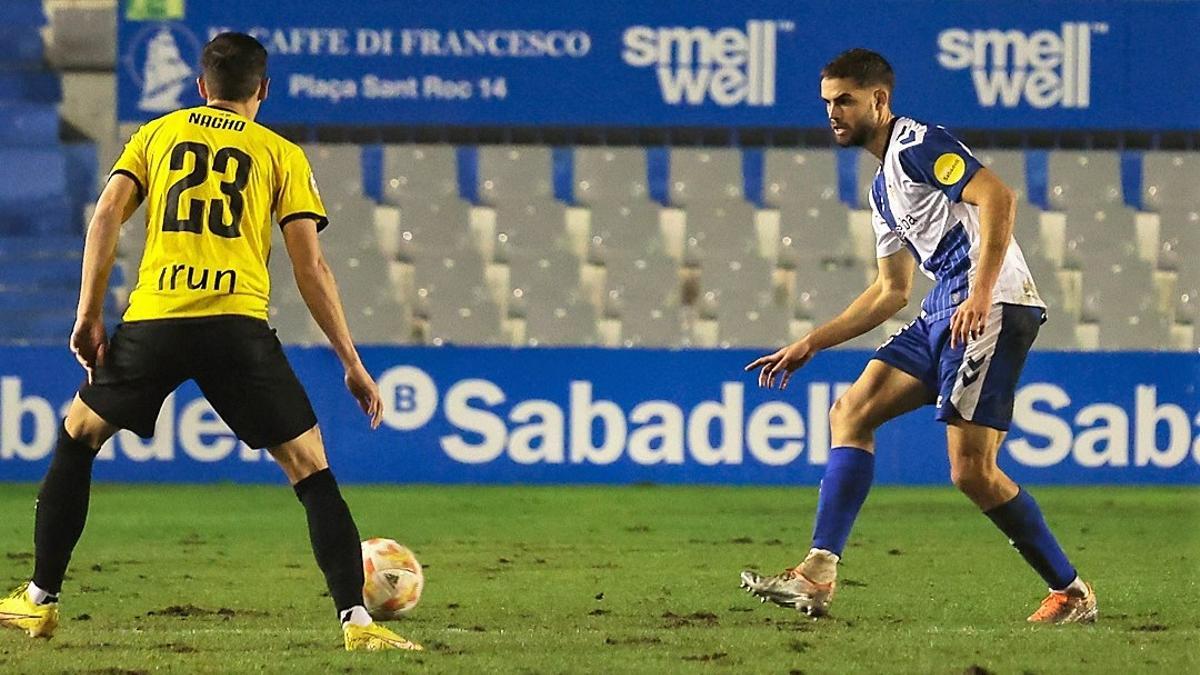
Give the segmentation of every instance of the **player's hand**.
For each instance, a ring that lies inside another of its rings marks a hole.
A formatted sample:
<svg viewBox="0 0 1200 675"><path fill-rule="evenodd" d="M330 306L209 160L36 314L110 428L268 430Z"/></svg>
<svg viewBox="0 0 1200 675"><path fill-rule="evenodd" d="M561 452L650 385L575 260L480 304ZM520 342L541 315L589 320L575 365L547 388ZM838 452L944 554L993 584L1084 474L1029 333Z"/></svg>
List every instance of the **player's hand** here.
<svg viewBox="0 0 1200 675"><path fill-rule="evenodd" d="M758 380L759 387L772 388L778 376L779 380L779 386L781 390L786 389L793 373L808 362L814 355L818 352L807 339L802 339L771 354L763 356L747 365L744 370L748 372L761 368Z"/></svg>
<svg viewBox="0 0 1200 675"><path fill-rule="evenodd" d="M971 293L964 302L957 307L952 317L950 325L950 346L953 350L957 345L965 345L971 339L981 336L986 327L989 314L992 306L990 294L983 294Z"/></svg>
<svg viewBox="0 0 1200 675"><path fill-rule="evenodd" d="M75 357L87 372L88 382L92 383L94 369L104 365L108 342L105 327L102 320L98 319L77 318L70 337L69 346Z"/></svg>
<svg viewBox="0 0 1200 675"><path fill-rule="evenodd" d="M345 383L347 388L357 401L360 407L370 418L370 423L372 430L378 427L382 418L382 400L377 384L362 364L358 363L346 370Z"/></svg>

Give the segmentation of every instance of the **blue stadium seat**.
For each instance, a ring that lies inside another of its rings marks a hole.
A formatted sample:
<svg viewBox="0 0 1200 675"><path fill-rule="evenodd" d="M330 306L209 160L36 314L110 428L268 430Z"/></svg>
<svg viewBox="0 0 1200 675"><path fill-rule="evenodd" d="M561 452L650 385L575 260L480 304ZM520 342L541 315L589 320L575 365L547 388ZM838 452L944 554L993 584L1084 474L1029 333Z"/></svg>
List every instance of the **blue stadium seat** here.
<svg viewBox="0 0 1200 675"><path fill-rule="evenodd" d="M0 24L33 29L38 28L46 24L46 16L44 12L42 0L4 0L0 5Z"/></svg>
<svg viewBox="0 0 1200 675"><path fill-rule="evenodd" d="M11 260L45 259L56 258L77 260L81 258L84 242L83 238L79 236L64 235L66 236L0 236L0 262Z"/></svg>
<svg viewBox="0 0 1200 675"><path fill-rule="evenodd" d="M79 260L63 259L49 259L47 260L16 260L6 261L0 268L0 290L43 289L60 288L58 289L77 288L80 282L81 266Z"/></svg>
<svg viewBox="0 0 1200 675"><path fill-rule="evenodd" d="M73 307L13 315L0 323L0 343L67 344L74 323L75 312Z"/></svg>
<svg viewBox="0 0 1200 675"><path fill-rule="evenodd" d="M0 70L0 101L24 101L42 103L58 103L62 97L61 81L56 73L18 70Z"/></svg>
<svg viewBox="0 0 1200 675"><path fill-rule="evenodd" d="M62 198L66 191L66 163L63 151L56 149L0 148L0 211L8 209L11 205L38 199L51 198Z"/></svg>
<svg viewBox="0 0 1200 675"><path fill-rule="evenodd" d="M0 52L0 68L7 69L37 69L43 65L44 45L40 34L36 27L18 25L3 23L0 27L0 44L5 44L5 49Z"/></svg>
<svg viewBox="0 0 1200 675"><path fill-rule="evenodd" d="M72 210L67 200L66 179L66 164L64 153L58 149L0 148L0 235L35 234L67 234L80 232L79 218L70 216Z"/></svg>
<svg viewBox="0 0 1200 675"><path fill-rule="evenodd" d="M59 118L56 106L48 104L0 103L0 146L51 146L58 143Z"/></svg>

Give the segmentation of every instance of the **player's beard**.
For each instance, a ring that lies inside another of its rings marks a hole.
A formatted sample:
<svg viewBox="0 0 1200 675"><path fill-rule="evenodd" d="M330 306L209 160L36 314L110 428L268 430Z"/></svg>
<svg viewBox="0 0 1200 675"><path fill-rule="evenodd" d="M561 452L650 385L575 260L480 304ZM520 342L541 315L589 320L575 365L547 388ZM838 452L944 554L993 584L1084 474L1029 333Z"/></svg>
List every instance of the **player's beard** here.
<svg viewBox="0 0 1200 675"><path fill-rule="evenodd" d="M834 135L834 142L841 147L862 147L870 140L871 130L870 124L860 123L853 125L843 125L843 128L849 129L849 133L842 137Z"/></svg>

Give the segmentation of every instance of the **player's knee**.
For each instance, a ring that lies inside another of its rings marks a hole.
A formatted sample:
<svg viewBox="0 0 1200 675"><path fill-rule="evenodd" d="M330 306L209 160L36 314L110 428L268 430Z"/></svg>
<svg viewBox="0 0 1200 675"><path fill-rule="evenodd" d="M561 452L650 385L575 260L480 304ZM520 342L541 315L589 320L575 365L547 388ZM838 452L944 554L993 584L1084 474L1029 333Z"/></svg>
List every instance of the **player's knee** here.
<svg viewBox="0 0 1200 675"><path fill-rule="evenodd" d="M969 496L985 492L995 480L995 466L985 462L966 459L952 462L951 467L951 481L960 491Z"/></svg>
<svg viewBox="0 0 1200 675"><path fill-rule="evenodd" d="M318 427L314 427L298 438L275 447L270 448L269 452L286 475L291 483L294 484L323 469L328 468L327 460Z"/></svg>
<svg viewBox="0 0 1200 675"><path fill-rule="evenodd" d="M858 400L851 392L847 392L836 400L830 412L830 423L832 428L844 433L867 432L871 431L869 404L864 401Z"/></svg>
<svg viewBox="0 0 1200 675"><path fill-rule="evenodd" d="M84 443L93 448L99 448L117 431L117 427L110 424L93 411L77 397L72 403L64 420L64 427L68 435L76 441Z"/></svg>

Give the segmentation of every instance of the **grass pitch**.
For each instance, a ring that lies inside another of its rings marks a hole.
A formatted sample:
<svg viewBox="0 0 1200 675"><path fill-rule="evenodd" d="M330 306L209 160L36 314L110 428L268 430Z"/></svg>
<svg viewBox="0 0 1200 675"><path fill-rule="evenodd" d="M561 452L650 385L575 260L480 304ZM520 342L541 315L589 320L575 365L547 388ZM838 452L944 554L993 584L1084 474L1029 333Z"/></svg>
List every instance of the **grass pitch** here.
<svg viewBox="0 0 1200 675"><path fill-rule="evenodd" d="M353 487L344 490L365 536L392 536L413 548L428 570L425 596L412 615L392 626L428 648L424 653L345 654L329 600L309 549L302 510L287 487L141 487L102 485L94 489L89 527L76 553L65 592L60 633L48 642L31 640L16 631L0 631L0 672L360 672L586 672L925 673L1200 672L1200 490L1160 488L1043 488L1034 491L1068 552L1098 590L1101 618L1097 626L1033 627L1023 621L1045 593L1039 581L990 523L952 489L877 488L866 504L846 556L832 618L813 622L783 608L759 604L736 587L743 566L777 572L806 552L816 495L813 488L779 489L690 487L580 488ZM0 485L0 580L14 585L29 575L34 485Z"/></svg>

